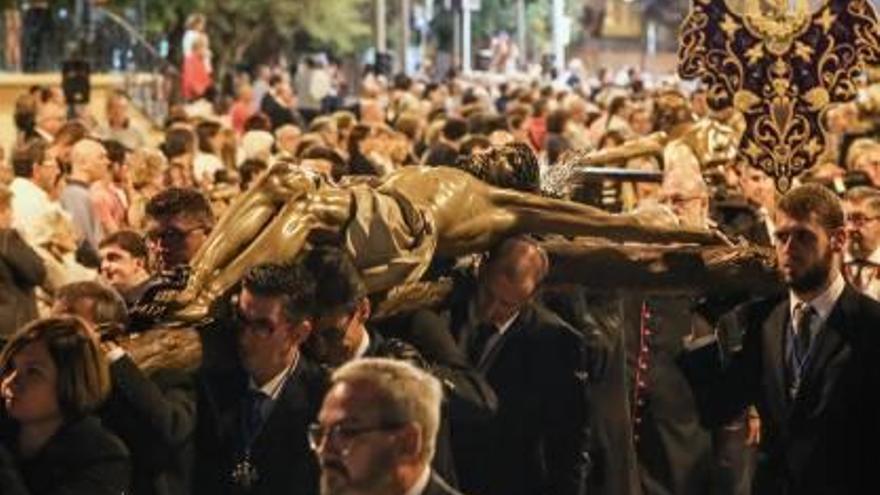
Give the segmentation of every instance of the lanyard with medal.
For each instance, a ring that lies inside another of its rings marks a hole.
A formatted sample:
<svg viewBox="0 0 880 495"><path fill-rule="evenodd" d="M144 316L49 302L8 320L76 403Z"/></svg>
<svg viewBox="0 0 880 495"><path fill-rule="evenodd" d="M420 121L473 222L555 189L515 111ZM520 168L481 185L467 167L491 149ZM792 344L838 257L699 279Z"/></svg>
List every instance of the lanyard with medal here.
<svg viewBox="0 0 880 495"><path fill-rule="evenodd" d="M243 444L242 454L241 458L232 469L231 476L233 483L239 486L245 490L249 490L259 481L260 477L258 470L252 460L251 452L255 441L259 436L268 418L268 413L264 414L264 402L272 400L278 396L280 391L286 383L290 375L295 368L298 360L298 356L293 363L285 372L284 376L273 388L269 394L252 389L247 393L252 394L251 401L246 401L244 413L241 417L241 428Z"/></svg>

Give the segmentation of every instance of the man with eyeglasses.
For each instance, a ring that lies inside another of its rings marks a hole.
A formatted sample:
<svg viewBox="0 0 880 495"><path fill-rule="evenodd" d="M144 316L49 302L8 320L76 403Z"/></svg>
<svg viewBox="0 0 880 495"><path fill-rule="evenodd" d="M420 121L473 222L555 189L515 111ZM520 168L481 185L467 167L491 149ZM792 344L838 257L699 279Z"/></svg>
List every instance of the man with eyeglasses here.
<svg viewBox="0 0 880 495"><path fill-rule="evenodd" d="M440 406L443 396L441 384L436 378L403 361L378 358L364 358L345 364L332 375L331 386L325 398L316 423L309 428L309 440L321 466L320 495L461 495L429 468L436 448L436 437L440 422Z"/></svg>
<svg viewBox="0 0 880 495"><path fill-rule="evenodd" d="M484 377L469 364L465 355L458 349L445 321L431 311L420 311L395 317L379 323L368 322L371 310L365 283L349 254L341 248L323 246L314 248L303 261L316 280L316 304L313 330L303 349L306 355L328 368L336 368L348 362L369 357L391 358L406 361L429 370L431 374L441 380L447 397L442 414L437 452L431 466L452 485L457 484L449 439L449 426L457 421L485 420L491 418L497 408L496 396Z"/></svg>
<svg viewBox="0 0 880 495"><path fill-rule="evenodd" d="M22 146L14 150L12 157L12 164L15 177L10 185L10 190L13 194L12 205L14 215L13 224L24 236L30 242L34 241L34 230L41 218L54 211L60 210L60 204L49 195L54 191L60 172L60 168L46 141L39 139L32 139Z"/></svg>
<svg viewBox="0 0 880 495"><path fill-rule="evenodd" d="M307 442L307 427L315 419L325 388L325 374L300 354L299 347L312 331L311 315L314 302L314 280L300 264L264 263L251 268L242 281L240 290L231 298L232 315L223 327L207 331L224 332L233 338L237 356L232 366L223 366L207 360L202 364L196 444L197 457L193 488L193 494L216 495L247 493L251 495L302 494L317 493L319 468Z"/></svg>
<svg viewBox="0 0 880 495"><path fill-rule="evenodd" d="M154 272L168 271L183 265L187 265L208 237L214 225L214 218L210 203L202 193L193 188L169 188L154 196L146 206L147 222L147 240Z"/></svg>
<svg viewBox="0 0 880 495"><path fill-rule="evenodd" d="M845 268L844 273L847 281L864 294L876 300L880 300L880 190L868 187L857 187L848 191L844 197L843 205L845 214L847 238L844 259Z"/></svg>

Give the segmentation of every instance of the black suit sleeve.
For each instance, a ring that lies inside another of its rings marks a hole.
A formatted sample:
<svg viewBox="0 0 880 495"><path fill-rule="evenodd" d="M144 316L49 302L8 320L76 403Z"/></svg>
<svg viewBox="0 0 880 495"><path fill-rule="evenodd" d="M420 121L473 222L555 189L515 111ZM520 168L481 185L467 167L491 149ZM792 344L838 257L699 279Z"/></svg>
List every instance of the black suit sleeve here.
<svg viewBox="0 0 880 495"><path fill-rule="evenodd" d="M151 378L147 377L127 355L111 364L111 376L113 383L113 396L134 415L142 420L143 427L149 429L153 438L169 449L176 448L190 439L195 427L196 405L194 383L188 373L176 371L159 372Z"/></svg>
<svg viewBox="0 0 880 495"><path fill-rule="evenodd" d="M18 283L28 288L36 287L42 283L46 275L44 264L39 256L20 236L17 231L10 229L0 230L0 255L6 262L12 271Z"/></svg>
<svg viewBox="0 0 880 495"><path fill-rule="evenodd" d="M413 314L405 335L400 336L416 348L428 362L434 375L443 382L448 401L450 419L454 421L484 420L494 415L498 406L496 395L484 377L469 364L467 359L455 343L446 321L434 312L427 310L419 310Z"/></svg>
<svg viewBox="0 0 880 495"><path fill-rule="evenodd" d="M588 376L586 364L586 352L583 341L574 330L564 327L541 327L540 332L554 333L553 338L541 338L544 355L541 364L546 370L541 374L543 383L539 392L542 404L541 426L544 434L544 455L550 485L545 493L556 495L580 495L584 493L587 475L591 464L588 452L589 442L589 423L586 384Z"/></svg>
<svg viewBox="0 0 880 495"><path fill-rule="evenodd" d="M679 359L679 364L694 393L701 421L708 428L720 427L738 418L747 406L755 404L760 385L761 367L761 323L764 319L757 319L751 307L741 306L720 319L716 335L727 335L744 332L741 349L724 349L721 341L716 341L699 348L683 352Z"/></svg>

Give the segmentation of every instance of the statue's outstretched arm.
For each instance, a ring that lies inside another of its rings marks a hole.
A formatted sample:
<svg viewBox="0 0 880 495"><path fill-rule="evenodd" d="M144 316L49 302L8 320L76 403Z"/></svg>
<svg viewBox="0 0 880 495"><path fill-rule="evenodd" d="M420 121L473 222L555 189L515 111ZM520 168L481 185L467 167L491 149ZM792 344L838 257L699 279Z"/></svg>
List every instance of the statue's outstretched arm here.
<svg viewBox="0 0 880 495"><path fill-rule="evenodd" d="M613 214L597 208L574 202L557 200L515 191L496 189L491 190L492 203L503 210L507 210L513 217L512 233L556 234L572 236L584 236L599 237L622 242L665 243L680 243L714 245L723 243L723 239L715 233L708 230L657 225L640 216L631 214Z"/></svg>

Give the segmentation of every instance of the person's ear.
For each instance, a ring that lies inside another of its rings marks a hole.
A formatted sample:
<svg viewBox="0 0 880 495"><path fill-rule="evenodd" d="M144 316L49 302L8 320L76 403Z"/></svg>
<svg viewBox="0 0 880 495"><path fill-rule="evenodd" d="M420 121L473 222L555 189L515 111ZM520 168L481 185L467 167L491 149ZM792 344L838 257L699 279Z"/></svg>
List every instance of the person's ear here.
<svg viewBox="0 0 880 495"><path fill-rule="evenodd" d="M368 297L363 297L358 304L357 309L358 317L360 321L364 322L368 321L371 315L371 305L370 301Z"/></svg>
<svg viewBox="0 0 880 495"><path fill-rule="evenodd" d="M422 440L422 428L419 423L411 422L401 427L397 435L396 446L396 452L402 458L409 461L417 461L420 457L425 446Z"/></svg>
<svg viewBox="0 0 880 495"><path fill-rule="evenodd" d="M834 252L842 252L845 246L847 236L845 228L841 227L831 231L829 234L830 249Z"/></svg>
<svg viewBox="0 0 880 495"><path fill-rule="evenodd" d="M313 330L313 326L311 318L305 318L298 324L294 326L292 330L293 336L297 346L301 345L303 343L308 339L311 334Z"/></svg>

